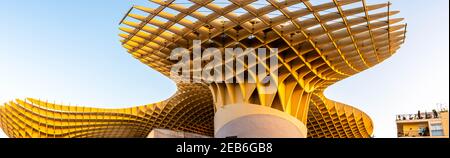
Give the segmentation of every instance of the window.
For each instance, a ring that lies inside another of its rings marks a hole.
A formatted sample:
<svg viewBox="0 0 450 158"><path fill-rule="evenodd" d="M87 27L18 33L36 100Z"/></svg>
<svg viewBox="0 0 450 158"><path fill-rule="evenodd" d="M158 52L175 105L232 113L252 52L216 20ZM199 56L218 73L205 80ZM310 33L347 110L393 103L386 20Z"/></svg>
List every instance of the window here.
<svg viewBox="0 0 450 158"><path fill-rule="evenodd" d="M442 124L438 123L436 124L432 124L431 127L431 132L432 136L444 136L444 134Z"/></svg>

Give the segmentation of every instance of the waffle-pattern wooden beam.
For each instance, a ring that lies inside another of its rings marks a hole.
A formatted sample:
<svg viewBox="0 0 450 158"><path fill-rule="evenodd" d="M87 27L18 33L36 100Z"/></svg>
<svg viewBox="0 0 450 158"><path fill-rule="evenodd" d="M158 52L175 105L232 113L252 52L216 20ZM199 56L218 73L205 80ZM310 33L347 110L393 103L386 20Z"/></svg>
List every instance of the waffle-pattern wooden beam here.
<svg viewBox="0 0 450 158"><path fill-rule="evenodd" d="M368 115L361 111L351 106L329 100L324 97L320 95L314 95L312 99L313 100L310 105L310 110L308 116L308 136L312 138L370 138L374 130L371 118Z"/></svg>
<svg viewBox="0 0 450 158"><path fill-rule="evenodd" d="M275 94L267 95L262 93L260 84L238 83L184 84L178 83L179 91L175 96L161 103L129 109L106 111L101 109L85 108L81 112L65 106L48 107L46 103L30 99L11 102L2 107L0 113L2 117L1 125L10 137L144 137L154 128L165 128L197 133L212 136L214 131L213 122L214 112L226 105L239 104L255 104L279 110L288 114L307 124L309 137L316 138L367 138L373 134L373 125L370 117L363 112L353 107L327 99L323 94L324 90L335 83L361 72L382 62L393 55L405 41L406 27L402 18L393 18L399 11L391 11L390 3L380 4L369 4L364 0L332 0L319 4L314 0L150 0L153 5L134 6L121 23L120 34L122 44L132 56L153 69L169 77L171 69L178 61L168 60L172 50L180 47L193 50L193 40L200 40L204 47L228 48L232 47L251 48L276 48L280 51L276 55L280 63L276 74L268 72L270 77L278 76L279 85ZM233 71L235 81L239 74L248 74L253 65L244 63L247 69L243 71ZM106 117L110 120L100 119L111 115L121 117ZM33 111L41 107L47 107L42 110ZM238 54L244 56L253 54Z"/></svg>

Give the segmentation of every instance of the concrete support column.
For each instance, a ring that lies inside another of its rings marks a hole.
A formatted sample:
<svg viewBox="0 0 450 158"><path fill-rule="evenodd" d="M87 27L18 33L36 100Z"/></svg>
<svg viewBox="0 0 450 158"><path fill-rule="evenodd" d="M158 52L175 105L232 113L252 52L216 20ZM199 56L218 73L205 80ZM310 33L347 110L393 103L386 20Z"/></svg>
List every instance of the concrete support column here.
<svg viewBox="0 0 450 158"><path fill-rule="evenodd" d="M291 116L288 114L281 111L260 105L244 104L236 104L234 105L230 105L224 106L218 109L215 115L215 138L222 138L232 137L245 138L307 138L307 126L296 118Z"/></svg>

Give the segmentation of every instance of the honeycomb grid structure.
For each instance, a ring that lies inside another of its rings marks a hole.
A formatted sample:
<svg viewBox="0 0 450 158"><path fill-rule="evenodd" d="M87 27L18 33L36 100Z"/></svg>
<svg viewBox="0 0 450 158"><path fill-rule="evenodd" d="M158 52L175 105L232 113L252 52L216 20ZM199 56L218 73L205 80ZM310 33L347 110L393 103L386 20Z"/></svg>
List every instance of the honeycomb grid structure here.
<svg viewBox="0 0 450 158"><path fill-rule="evenodd" d="M139 138L146 137L154 128L161 128L196 133L210 136L214 136L214 113L223 106L238 103L247 103L270 107L284 112L307 124L309 138L368 138L372 136L374 127L372 121L368 115L354 107L327 99L323 93L326 88L344 79L377 65L393 55L405 41L406 27L402 18L391 18L400 12L390 10L390 3L369 5L363 0L266 0L151 0L147 6L134 6L121 23L122 34L120 34L122 44L132 56L153 69L169 77L172 66L179 61L168 60L171 50L182 47L192 50L192 40L200 40L204 46L222 48L230 47L255 48L278 48L279 52L277 56L281 64L278 68L279 84L277 93L272 95L261 95L259 84L250 84L246 83L234 84L223 83L199 84L178 83L178 92L167 100L159 103L125 109L100 109L57 105L33 99L17 100L0 107L0 126L10 137L21 138L95 138L112 137ZM253 65L246 65L249 69Z"/></svg>

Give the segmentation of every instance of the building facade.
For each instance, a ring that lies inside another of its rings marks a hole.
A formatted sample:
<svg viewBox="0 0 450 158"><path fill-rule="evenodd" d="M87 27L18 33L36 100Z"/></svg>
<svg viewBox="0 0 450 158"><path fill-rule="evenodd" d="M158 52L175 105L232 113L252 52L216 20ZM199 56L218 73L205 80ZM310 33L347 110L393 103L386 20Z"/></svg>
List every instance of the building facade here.
<svg viewBox="0 0 450 158"><path fill-rule="evenodd" d="M448 110L441 110L439 111L433 110L433 112L420 112L420 111L416 114L410 114L398 115L396 121L397 125L398 137L401 138L449 138L449 121L448 119L449 115Z"/></svg>

